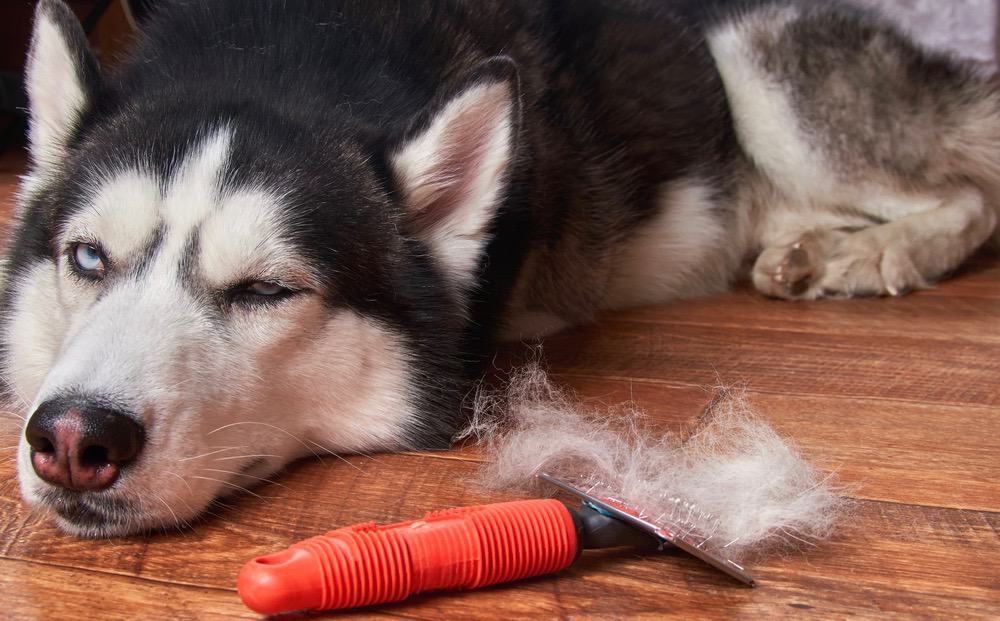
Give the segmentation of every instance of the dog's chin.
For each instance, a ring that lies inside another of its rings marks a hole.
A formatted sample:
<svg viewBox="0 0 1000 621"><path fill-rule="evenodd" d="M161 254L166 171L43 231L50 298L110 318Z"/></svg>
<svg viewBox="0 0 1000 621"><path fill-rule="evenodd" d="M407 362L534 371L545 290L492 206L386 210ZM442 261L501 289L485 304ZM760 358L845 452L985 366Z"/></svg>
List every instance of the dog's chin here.
<svg viewBox="0 0 1000 621"><path fill-rule="evenodd" d="M106 497L94 498L72 492L51 489L40 492L31 504L50 513L59 528L69 534L83 538L106 538L126 536L162 529L169 525L157 516L147 514L130 501Z"/></svg>
<svg viewBox="0 0 1000 621"><path fill-rule="evenodd" d="M203 497L188 497L182 501L182 506L170 506L155 493L146 492L147 496L158 500L160 504L144 502L143 493L127 489L108 490L100 492L75 492L54 487L45 483L32 473L22 470L20 474L22 497L26 504L49 515L62 531L81 538L107 538L176 531L191 528L216 501L246 488L234 485L206 491L210 494ZM267 476L281 467L281 462L272 463L262 459L255 459L240 469L240 473L255 478Z"/></svg>
<svg viewBox="0 0 1000 621"><path fill-rule="evenodd" d="M144 530L144 520L134 506L130 503L118 500L103 500L96 502L87 499L76 493L53 490L48 490L41 493L35 504L46 509L51 513L60 529L75 536L89 538L103 538L127 535Z"/></svg>

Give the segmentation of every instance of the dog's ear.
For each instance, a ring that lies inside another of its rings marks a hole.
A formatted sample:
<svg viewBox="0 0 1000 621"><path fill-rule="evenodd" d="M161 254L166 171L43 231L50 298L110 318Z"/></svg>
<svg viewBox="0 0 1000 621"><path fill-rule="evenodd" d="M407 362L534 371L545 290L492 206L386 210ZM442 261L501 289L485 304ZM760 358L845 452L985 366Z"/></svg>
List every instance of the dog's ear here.
<svg viewBox="0 0 1000 621"><path fill-rule="evenodd" d="M80 23L72 11L60 0L41 0L36 8L33 34L26 69L26 84L30 108L29 142L32 160L39 169L43 170L54 165L65 155L66 147L84 114L93 103L99 86L99 67L89 48L87 38Z"/></svg>
<svg viewBox="0 0 1000 621"><path fill-rule="evenodd" d="M515 154L520 117L519 93L515 64L508 58L494 58L481 65L461 88L432 105L391 153L390 162L408 212L408 231L426 243L453 283L464 288L472 284L488 238L490 224L507 194L507 185Z"/></svg>

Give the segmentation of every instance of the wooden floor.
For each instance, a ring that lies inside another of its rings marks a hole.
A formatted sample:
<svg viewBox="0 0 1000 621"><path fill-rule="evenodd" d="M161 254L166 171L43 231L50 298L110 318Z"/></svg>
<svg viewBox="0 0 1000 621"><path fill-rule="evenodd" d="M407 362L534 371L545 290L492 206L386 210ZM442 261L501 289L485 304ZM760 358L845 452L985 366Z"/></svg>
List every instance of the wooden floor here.
<svg viewBox="0 0 1000 621"><path fill-rule="evenodd" d="M361 615L432 619L587 618L701 619L744 618L842 619L846 618L999 619L1000 609L1000 260L985 258L938 288L899 299L782 303L742 291L709 299L611 315L598 325L550 339L545 348L555 374L589 400L611 403L633 398L666 430L689 423L707 401L706 388L719 382L746 382L754 401L778 430L794 439L809 458L854 488L855 506L832 542L753 567L760 587L750 590L679 554L586 557L563 574L477 592L425 596L406 603L363 611ZM243 562L331 528L366 521L396 522L444 507L507 499L468 484L478 468L475 452L335 458L297 463L274 485L255 490L264 500L248 496L230 500L232 507L182 533L85 542L65 535L20 504L12 448L0 449L0 615L18 619L218 619L255 617L239 601L233 583ZM9 205L17 164L0 164L0 199ZM2 421L0 448L17 443L16 420Z"/></svg>

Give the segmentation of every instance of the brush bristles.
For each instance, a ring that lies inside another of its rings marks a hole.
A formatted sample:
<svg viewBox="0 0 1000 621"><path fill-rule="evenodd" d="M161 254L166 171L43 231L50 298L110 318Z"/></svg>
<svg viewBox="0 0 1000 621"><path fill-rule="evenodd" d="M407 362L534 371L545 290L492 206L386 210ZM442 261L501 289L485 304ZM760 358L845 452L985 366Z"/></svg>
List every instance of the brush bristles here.
<svg viewBox="0 0 1000 621"><path fill-rule="evenodd" d="M473 410L473 419L461 437L478 439L485 447L490 458L480 482L490 488L540 491L535 475L543 471L565 480L593 486L674 529L685 532L701 546L726 559L738 560L821 540L830 534L844 502L836 495L829 477L823 476L760 419L741 390L720 389L693 431L685 436L655 433L646 427L641 411L625 406L601 411L589 410L551 383L539 364L531 363L513 372L504 392L478 392Z"/></svg>

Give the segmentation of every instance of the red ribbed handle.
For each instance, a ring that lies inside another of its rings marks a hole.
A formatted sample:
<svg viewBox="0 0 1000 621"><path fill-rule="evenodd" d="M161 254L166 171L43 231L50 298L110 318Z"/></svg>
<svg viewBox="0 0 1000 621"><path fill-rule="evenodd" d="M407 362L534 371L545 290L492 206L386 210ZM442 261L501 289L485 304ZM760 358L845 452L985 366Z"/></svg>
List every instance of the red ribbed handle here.
<svg viewBox="0 0 1000 621"><path fill-rule="evenodd" d="M559 571L572 563L577 554L577 537L574 522L567 508L557 500L531 500L448 510L427 514L423 519L386 526L367 524L340 529L300 542L282 552L252 560L241 571L238 582L239 593L247 607L268 615L298 610L323 610L349 608L398 601L420 592L448 589L471 589Z"/></svg>

